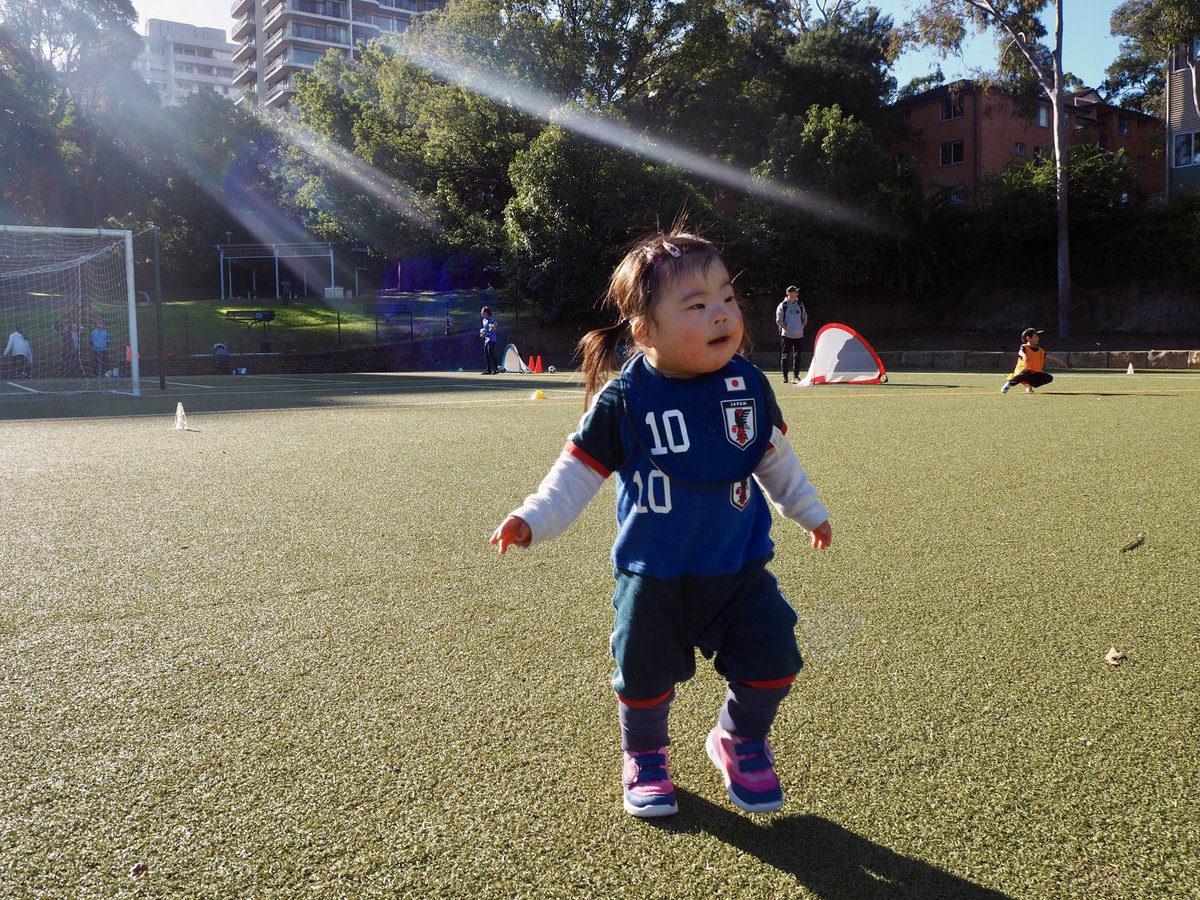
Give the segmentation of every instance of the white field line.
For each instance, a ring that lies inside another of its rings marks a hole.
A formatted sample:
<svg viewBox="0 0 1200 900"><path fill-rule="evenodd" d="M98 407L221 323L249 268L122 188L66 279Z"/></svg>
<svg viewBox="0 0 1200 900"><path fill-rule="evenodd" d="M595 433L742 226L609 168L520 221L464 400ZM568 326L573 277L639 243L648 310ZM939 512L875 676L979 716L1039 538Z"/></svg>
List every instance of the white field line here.
<svg viewBox="0 0 1200 900"><path fill-rule="evenodd" d="M42 392L30 387L10 381L7 384L20 390L35 394L41 394Z"/></svg>
<svg viewBox="0 0 1200 900"><path fill-rule="evenodd" d="M353 407L342 407L324 406L278 407L266 409L224 409L188 412L189 419L200 419L207 416L245 414L265 415L290 412L310 413L345 412L353 411L360 412L439 407L461 407L479 405L522 405L533 401L526 398L490 398L399 402ZM173 421L175 412L156 413L133 413L120 415L53 417L25 420L31 423L38 422L88 421L104 419L116 420L153 418ZM546 400L536 402L549 403L570 401L575 404L582 395L582 391L555 391L553 397L548 395ZM188 431L198 431L190 427Z"/></svg>

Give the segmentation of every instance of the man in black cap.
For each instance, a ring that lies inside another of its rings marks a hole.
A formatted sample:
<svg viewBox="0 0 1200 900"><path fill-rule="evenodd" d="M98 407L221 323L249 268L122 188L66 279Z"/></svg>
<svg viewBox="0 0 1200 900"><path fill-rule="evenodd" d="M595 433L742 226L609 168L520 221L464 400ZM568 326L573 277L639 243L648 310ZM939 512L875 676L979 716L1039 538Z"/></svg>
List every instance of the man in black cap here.
<svg viewBox="0 0 1200 900"><path fill-rule="evenodd" d="M798 384L800 380L801 352L801 343L809 317L803 303L799 301L798 286L792 285L786 289L786 296L776 309L776 320L781 336L781 365L784 384L788 382L789 362L794 373L794 383Z"/></svg>
<svg viewBox="0 0 1200 900"><path fill-rule="evenodd" d="M1002 394L1008 392L1010 388L1018 384L1024 384L1026 393L1033 393L1035 389L1053 381L1053 376L1043 370L1048 356L1045 349L1040 347L1040 336L1044 331L1029 327L1022 332L1022 345L1019 351L1016 366L1011 376L1005 381L1000 390ZM1053 356L1048 357L1061 365L1061 360Z"/></svg>

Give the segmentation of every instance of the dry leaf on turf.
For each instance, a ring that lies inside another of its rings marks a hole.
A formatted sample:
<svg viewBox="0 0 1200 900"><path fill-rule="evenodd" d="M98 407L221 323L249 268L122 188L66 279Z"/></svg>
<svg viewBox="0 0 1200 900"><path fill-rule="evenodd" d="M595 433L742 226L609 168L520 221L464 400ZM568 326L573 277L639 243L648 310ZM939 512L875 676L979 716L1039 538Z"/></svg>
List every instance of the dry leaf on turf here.
<svg viewBox="0 0 1200 900"><path fill-rule="evenodd" d="M1127 658L1126 653L1113 646L1106 655L1105 660L1108 665L1113 666L1118 666L1121 662Z"/></svg>

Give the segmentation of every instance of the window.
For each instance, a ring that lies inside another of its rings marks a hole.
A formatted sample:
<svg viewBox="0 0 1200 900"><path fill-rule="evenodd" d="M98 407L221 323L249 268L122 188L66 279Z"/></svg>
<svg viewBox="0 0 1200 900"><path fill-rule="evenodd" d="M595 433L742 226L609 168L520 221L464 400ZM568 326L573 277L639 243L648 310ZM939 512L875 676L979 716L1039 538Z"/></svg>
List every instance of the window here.
<svg viewBox="0 0 1200 900"><path fill-rule="evenodd" d="M1131 130L1130 125L1130 118L1126 116L1118 116L1118 132L1122 135L1129 135Z"/></svg>
<svg viewBox="0 0 1200 900"><path fill-rule="evenodd" d="M963 115L963 106L961 98L948 98L942 99L941 108L941 114L940 118L944 121L960 117Z"/></svg>
<svg viewBox="0 0 1200 900"><path fill-rule="evenodd" d="M1192 132L1193 133L1176 134L1174 140L1174 168L1183 167L1193 165L1200 162L1195 153L1196 146L1200 141L1196 140L1200 133Z"/></svg>
<svg viewBox="0 0 1200 900"><path fill-rule="evenodd" d="M1018 156L1026 156L1026 144L1021 142L1016 142L1014 146L1014 154Z"/></svg>
<svg viewBox="0 0 1200 900"><path fill-rule="evenodd" d="M1049 105L1039 104L1037 109L1036 118L1036 125L1043 127L1049 127L1051 119L1051 109Z"/></svg>
<svg viewBox="0 0 1200 900"><path fill-rule="evenodd" d="M1034 158L1038 160L1045 160L1051 158L1051 151L1047 148L1035 146L1034 149Z"/></svg>
<svg viewBox="0 0 1200 900"><path fill-rule="evenodd" d="M1187 67L1189 60L1195 60L1200 59L1200 37L1195 37L1189 42L1181 42L1175 46L1173 56L1173 69L1181 69Z"/></svg>
<svg viewBox="0 0 1200 900"><path fill-rule="evenodd" d="M940 166L948 166L964 162L964 142L960 140L952 142L945 143L940 146Z"/></svg>

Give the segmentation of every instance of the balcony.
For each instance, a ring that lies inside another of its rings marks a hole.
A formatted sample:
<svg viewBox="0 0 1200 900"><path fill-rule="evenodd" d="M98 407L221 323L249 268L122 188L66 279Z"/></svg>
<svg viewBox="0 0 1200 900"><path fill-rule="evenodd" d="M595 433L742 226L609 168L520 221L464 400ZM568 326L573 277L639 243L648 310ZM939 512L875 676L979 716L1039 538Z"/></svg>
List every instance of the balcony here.
<svg viewBox="0 0 1200 900"><path fill-rule="evenodd" d="M349 4L343 0L284 0L271 9L263 21L263 27L267 28L284 17L305 17L324 22L331 21L345 22L350 10Z"/></svg>
<svg viewBox="0 0 1200 900"><path fill-rule="evenodd" d="M231 7L231 18L237 19L245 14L253 14L255 4L254 0L233 0Z"/></svg>
<svg viewBox="0 0 1200 900"><path fill-rule="evenodd" d="M232 63L246 63L254 59L256 55L256 43L252 40L247 40L239 45L232 55Z"/></svg>
<svg viewBox="0 0 1200 900"><path fill-rule="evenodd" d="M230 34L231 41L236 42L240 41L247 37L253 35L255 24L255 18L252 10L249 14L236 22Z"/></svg>
<svg viewBox="0 0 1200 900"><path fill-rule="evenodd" d="M253 60L241 66L235 71L232 82L235 86L242 86L245 84L252 84L256 81L257 73L256 69L257 67L256 61Z"/></svg>
<svg viewBox="0 0 1200 900"><path fill-rule="evenodd" d="M379 27L369 23L356 21L353 26L353 39L355 43L366 42L375 39L380 35L380 31Z"/></svg>
<svg viewBox="0 0 1200 900"><path fill-rule="evenodd" d="M265 106L281 107L286 106L292 96L296 94L296 90L292 85L290 80L285 80L269 88L263 100Z"/></svg>
<svg viewBox="0 0 1200 900"><path fill-rule="evenodd" d="M264 78L268 80L282 72L287 72L290 80L290 75L297 71L310 71L322 54L306 51L290 50L271 60L263 72Z"/></svg>

